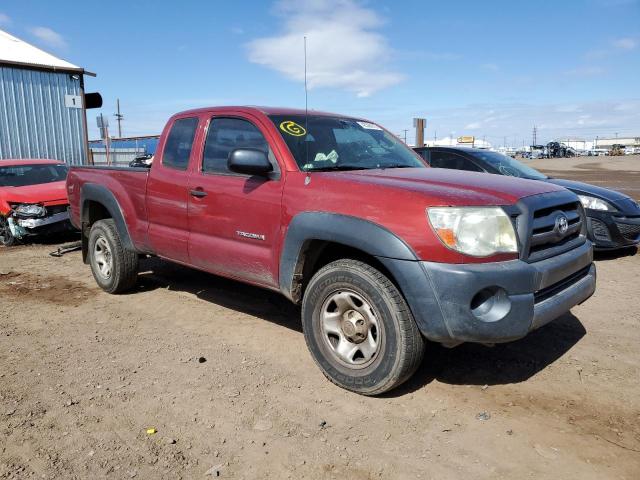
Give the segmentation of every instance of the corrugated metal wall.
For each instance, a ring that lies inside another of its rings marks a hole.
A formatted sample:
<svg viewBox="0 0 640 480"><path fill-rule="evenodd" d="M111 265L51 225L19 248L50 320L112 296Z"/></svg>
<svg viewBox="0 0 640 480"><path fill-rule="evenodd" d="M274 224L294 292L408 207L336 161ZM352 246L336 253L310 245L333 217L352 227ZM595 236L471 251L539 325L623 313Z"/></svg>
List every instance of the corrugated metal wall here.
<svg viewBox="0 0 640 480"><path fill-rule="evenodd" d="M65 95L81 95L80 80L74 79L67 73L49 72L0 66L0 159L13 158L50 158L64 161L69 164L83 164L85 159L83 125L82 120L83 110L79 108L69 108L65 106Z"/></svg>

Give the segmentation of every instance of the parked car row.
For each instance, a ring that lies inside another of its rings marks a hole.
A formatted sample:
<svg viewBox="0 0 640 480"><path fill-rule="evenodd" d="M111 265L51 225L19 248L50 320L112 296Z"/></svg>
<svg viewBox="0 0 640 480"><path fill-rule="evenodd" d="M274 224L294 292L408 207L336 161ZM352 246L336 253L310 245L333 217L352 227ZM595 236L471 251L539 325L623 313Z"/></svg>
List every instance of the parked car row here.
<svg viewBox="0 0 640 480"><path fill-rule="evenodd" d="M139 158L128 167L72 167L69 172L60 163L35 161L9 164L2 179L4 244L68 218L82 236L82 256L102 290L115 295L135 288L140 256L150 255L279 292L301 307L304 337L314 360L328 379L341 387L365 395L381 394L408 380L422 361L426 339L452 347L464 342L491 344L518 340L588 299L595 292L596 276L591 238L598 243L597 220L609 230L610 247L635 243L621 229L640 210L626 197L582 184L551 179L510 158L481 150L419 149L420 156L379 125L364 119L326 113L273 108L221 107L186 111L173 116L164 128L154 158Z"/></svg>

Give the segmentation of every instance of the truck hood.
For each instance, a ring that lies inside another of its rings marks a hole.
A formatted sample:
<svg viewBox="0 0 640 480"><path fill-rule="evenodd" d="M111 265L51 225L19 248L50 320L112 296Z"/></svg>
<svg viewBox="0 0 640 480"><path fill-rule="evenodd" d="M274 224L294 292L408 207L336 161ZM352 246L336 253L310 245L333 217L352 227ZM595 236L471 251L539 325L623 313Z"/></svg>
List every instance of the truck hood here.
<svg viewBox="0 0 640 480"><path fill-rule="evenodd" d="M7 203L36 203L46 205L56 205L68 203L65 180L59 182L55 182L17 187L0 187L0 199Z"/></svg>
<svg viewBox="0 0 640 480"><path fill-rule="evenodd" d="M473 172L430 168L397 168L393 169L360 170L347 172L328 172L322 174L350 181L367 183L374 187L394 188L418 192L430 197L433 205L471 206L478 205L510 205L525 197L550 192L563 190L563 188L546 182Z"/></svg>

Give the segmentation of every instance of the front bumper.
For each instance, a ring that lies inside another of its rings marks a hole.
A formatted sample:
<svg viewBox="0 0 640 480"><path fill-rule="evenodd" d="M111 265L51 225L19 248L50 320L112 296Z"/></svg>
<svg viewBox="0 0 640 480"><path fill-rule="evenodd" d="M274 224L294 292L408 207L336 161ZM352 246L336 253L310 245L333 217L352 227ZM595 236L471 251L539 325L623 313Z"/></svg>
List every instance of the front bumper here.
<svg viewBox="0 0 640 480"><path fill-rule="evenodd" d="M620 214L609 212L603 212L592 210L587 210L587 225L588 237L594 244L595 250L606 250L630 247L640 243L640 217L636 216L627 216Z"/></svg>
<svg viewBox="0 0 640 480"><path fill-rule="evenodd" d="M17 215L9 216L9 226L14 237L19 238L26 236L37 235L59 232L73 229L69 219L69 212L65 211L44 217L32 218L23 218Z"/></svg>
<svg viewBox="0 0 640 480"><path fill-rule="evenodd" d="M445 264L433 262L410 262L387 259L379 259L394 276L407 300L419 328L424 335L431 340L450 345L466 342L499 343L515 340L553 320L590 297L595 292L596 274L591 243L587 241L581 246L557 256L533 263L520 260L482 264Z"/></svg>

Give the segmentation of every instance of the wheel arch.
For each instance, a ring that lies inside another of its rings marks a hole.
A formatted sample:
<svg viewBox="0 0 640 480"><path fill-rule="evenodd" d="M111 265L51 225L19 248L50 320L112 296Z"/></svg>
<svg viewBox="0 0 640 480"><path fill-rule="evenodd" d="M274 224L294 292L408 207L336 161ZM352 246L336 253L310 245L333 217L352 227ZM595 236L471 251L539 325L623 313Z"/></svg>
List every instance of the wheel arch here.
<svg viewBox="0 0 640 480"><path fill-rule="evenodd" d="M129 250L136 251L131 239L120 205L114 195L109 189L102 185L89 183L82 186L81 201L81 211L80 216L82 236L82 245L83 261L87 263L88 243L88 236L91 226L97 221L109 218L114 220L115 226L122 243L123 247Z"/></svg>
<svg viewBox="0 0 640 480"><path fill-rule="evenodd" d="M331 261L340 258L353 258L363 260L382 271L395 283L394 276L377 257L414 261L418 259L414 251L401 239L384 227L367 220L345 215L322 212L305 212L295 216L289 224L281 252L279 281L281 292L295 303L300 301L306 284L315 271Z"/></svg>

